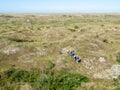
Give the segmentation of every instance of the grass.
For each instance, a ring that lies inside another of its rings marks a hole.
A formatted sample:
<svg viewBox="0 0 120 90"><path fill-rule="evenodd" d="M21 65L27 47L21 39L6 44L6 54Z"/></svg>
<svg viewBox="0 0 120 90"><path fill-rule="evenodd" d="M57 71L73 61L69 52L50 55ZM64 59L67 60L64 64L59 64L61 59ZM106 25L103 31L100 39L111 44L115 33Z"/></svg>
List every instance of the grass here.
<svg viewBox="0 0 120 90"><path fill-rule="evenodd" d="M30 40L17 38L9 38L10 41L21 42L34 42L34 40Z"/></svg>
<svg viewBox="0 0 120 90"><path fill-rule="evenodd" d="M116 61L120 63L120 52L118 52L116 56Z"/></svg>
<svg viewBox="0 0 120 90"><path fill-rule="evenodd" d="M79 26L74 26L75 29L79 29Z"/></svg>
<svg viewBox="0 0 120 90"><path fill-rule="evenodd" d="M72 32L75 32L77 30L75 29L70 28L69 30Z"/></svg>
<svg viewBox="0 0 120 90"><path fill-rule="evenodd" d="M119 75L117 79L113 79L115 88L114 90L120 90L120 77Z"/></svg>
<svg viewBox="0 0 120 90"><path fill-rule="evenodd" d="M82 82L88 82L89 80L88 78L84 76L79 74L71 73L64 71L54 71L50 70L46 72L46 70L42 72L37 69L33 69L29 71L22 70L16 69L10 69L6 71L4 71L4 72L0 74L0 88L7 89L5 88L9 86L5 86L8 84L6 83L11 83L12 86L14 83L14 87L11 86L10 88L13 89L16 87L21 87L16 85L19 85L27 83L32 86L33 89L36 90L73 90L73 86L74 88L80 86Z"/></svg>
<svg viewBox="0 0 120 90"><path fill-rule="evenodd" d="M108 43L108 40L107 39L103 39L103 42Z"/></svg>
<svg viewBox="0 0 120 90"><path fill-rule="evenodd" d="M94 77L94 74L105 72L111 68L114 64L120 65L115 61L119 61L119 53L115 53L120 51L120 29L119 24L120 18L120 14L72 14L68 15L64 14L65 15L59 14L55 15L51 14L47 14L43 15L39 14L13 14L9 15L1 14L0 17L0 70L2 77L1 83L5 83L3 87L7 90L13 90L13 88L17 90L23 86L27 84L33 88L39 90L40 88L44 90L56 88L59 89L73 89L84 90L82 89L91 90L109 90L114 87L112 79L108 80L107 78L99 79ZM69 49L73 49L81 58L81 63L77 64L73 60L65 51ZM8 76L4 73L11 70L7 69L12 65L16 65L14 66L18 69L13 69L12 75ZM91 81L82 85L80 80L86 75ZM14 52L15 47L19 48L19 50L6 56L5 51ZM105 62L100 62L100 57L105 58ZM31 70L31 68L37 68L37 70ZM109 74L106 74L101 76L104 77ZM61 83L67 83L64 85ZM21 72L23 75L22 77ZM43 82L45 85L44 87ZM33 84L32 82L33 79Z"/></svg>

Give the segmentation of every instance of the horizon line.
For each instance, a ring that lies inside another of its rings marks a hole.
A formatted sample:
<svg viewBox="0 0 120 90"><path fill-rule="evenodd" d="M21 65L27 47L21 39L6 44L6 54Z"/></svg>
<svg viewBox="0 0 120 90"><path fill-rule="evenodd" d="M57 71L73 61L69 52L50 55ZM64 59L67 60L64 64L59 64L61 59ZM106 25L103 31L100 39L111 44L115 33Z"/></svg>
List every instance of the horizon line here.
<svg viewBox="0 0 120 90"><path fill-rule="evenodd" d="M120 12L0 12L0 14L94 14L92 13L101 14L120 14Z"/></svg>

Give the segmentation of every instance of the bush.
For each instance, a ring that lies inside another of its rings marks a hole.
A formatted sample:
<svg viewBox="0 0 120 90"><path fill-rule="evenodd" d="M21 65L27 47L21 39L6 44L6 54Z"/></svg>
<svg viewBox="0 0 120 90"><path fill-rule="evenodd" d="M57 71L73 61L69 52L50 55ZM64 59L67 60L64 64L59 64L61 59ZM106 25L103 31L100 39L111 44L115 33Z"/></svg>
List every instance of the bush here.
<svg viewBox="0 0 120 90"><path fill-rule="evenodd" d="M39 76L39 73L37 72L31 71L27 72L29 71L20 70L13 69L9 70L5 72L4 71L5 77L6 75L11 83L16 82L14 83L23 82L27 82L31 83L36 82Z"/></svg>
<svg viewBox="0 0 120 90"><path fill-rule="evenodd" d="M79 26L74 26L75 29L79 29Z"/></svg>
<svg viewBox="0 0 120 90"><path fill-rule="evenodd" d="M120 63L120 52L118 52L116 56L116 61Z"/></svg>
<svg viewBox="0 0 120 90"><path fill-rule="evenodd" d="M115 88L114 90L120 90L120 74L117 79L113 79Z"/></svg>
<svg viewBox="0 0 120 90"><path fill-rule="evenodd" d="M1 87L4 88L6 90L6 89L6 85L9 83L15 87L18 85L24 84L27 83L32 86L34 90L71 90L74 88L72 87L77 87L81 85L82 82L87 82L89 81L87 77L84 76L79 74L71 73L64 71L55 71L51 70L52 74L48 73L45 72L47 71L43 71L41 72L38 70L33 69L29 71L15 69L11 69L9 70L4 72L0 74L0 89ZM14 90L14 88L13 87L9 85L10 86L7 86L8 87ZM50 68L54 67L53 66L53 64L50 64Z"/></svg>
<svg viewBox="0 0 120 90"><path fill-rule="evenodd" d="M49 78L48 80L51 87L48 89L52 90L56 89L54 90L72 90L73 87L77 87L81 85L82 82L87 82L88 81L88 77L87 79L86 77L79 74L67 73L69 72L62 71L58 71L57 73L50 77Z"/></svg>
<svg viewBox="0 0 120 90"><path fill-rule="evenodd" d="M108 40L107 39L103 39L103 42L108 43Z"/></svg>

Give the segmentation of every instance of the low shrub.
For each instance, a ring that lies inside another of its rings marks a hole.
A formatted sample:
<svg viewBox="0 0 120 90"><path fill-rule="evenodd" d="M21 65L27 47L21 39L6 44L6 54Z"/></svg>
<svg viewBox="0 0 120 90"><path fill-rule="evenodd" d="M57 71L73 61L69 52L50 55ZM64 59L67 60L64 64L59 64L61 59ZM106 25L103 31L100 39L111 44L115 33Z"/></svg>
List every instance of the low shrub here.
<svg viewBox="0 0 120 90"><path fill-rule="evenodd" d="M103 42L108 43L108 40L107 39L103 39Z"/></svg>
<svg viewBox="0 0 120 90"><path fill-rule="evenodd" d="M79 29L79 26L74 26L75 29Z"/></svg>
<svg viewBox="0 0 120 90"><path fill-rule="evenodd" d="M71 73L64 71L55 71L51 70L50 72L52 73L46 73L46 71L42 71L42 72L38 70L33 69L29 71L15 69L12 69L8 70L0 74L0 87L4 88L5 89L6 89L5 86L6 88L7 83L14 84L14 87L9 87L14 89L12 90L14 90L15 84L17 85L22 83L23 84L27 83L32 86L33 89L36 90L71 90L74 88L72 87L77 87L81 85L82 82L88 82L89 80L88 78L84 76L79 74ZM53 64L50 64L50 68L48 69L53 68Z"/></svg>
<svg viewBox="0 0 120 90"><path fill-rule="evenodd" d="M120 63L120 52L118 52L116 56L116 61Z"/></svg>
<svg viewBox="0 0 120 90"><path fill-rule="evenodd" d="M48 79L50 85L48 85L52 87L49 87L49 90L55 90L53 89L58 90L72 90L73 87L77 87L81 85L82 82L87 82L88 81L88 77L87 79L86 77L79 74L67 73L69 72L61 71L57 71L59 72L55 72L57 73L52 76L48 78L50 79Z"/></svg>
<svg viewBox="0 0 120 90"><path fill-rule="evenodd" d="M114 90L120 90L120 74L117 79L113 79L115 88Z"/></svg>

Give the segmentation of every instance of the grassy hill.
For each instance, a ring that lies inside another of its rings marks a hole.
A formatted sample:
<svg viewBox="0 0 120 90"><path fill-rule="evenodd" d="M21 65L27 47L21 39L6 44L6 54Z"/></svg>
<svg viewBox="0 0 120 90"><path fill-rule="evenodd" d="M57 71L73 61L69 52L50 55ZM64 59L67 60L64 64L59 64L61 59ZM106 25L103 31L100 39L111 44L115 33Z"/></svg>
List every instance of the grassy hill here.
<svg viewBox="0 0 120 90"><path fill-rule="evenodd" d="M0 14L0 85L0 90L17 90L32 90L71 90L69 89L78 90L119 90L120 88L119 78L120 72L120 55L118 55L120 51L120 14ZM76 63L71 56L67 54L67 50L73 49L81 58L81 63ZM40 80L44 79L47 81L41 82ZM58 80L62 77L62 81Z"/></svg>

